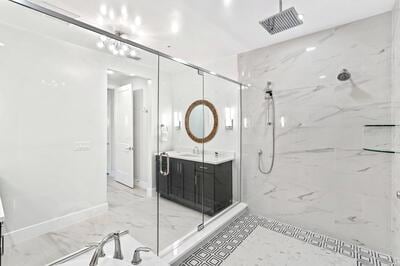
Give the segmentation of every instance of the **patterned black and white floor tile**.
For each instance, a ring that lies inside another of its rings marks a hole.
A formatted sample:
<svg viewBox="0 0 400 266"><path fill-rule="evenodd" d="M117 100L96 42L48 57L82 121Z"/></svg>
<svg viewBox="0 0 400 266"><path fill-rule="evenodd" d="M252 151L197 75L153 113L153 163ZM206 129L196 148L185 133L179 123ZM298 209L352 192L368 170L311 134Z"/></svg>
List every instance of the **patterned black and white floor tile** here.
<svg viewBox="0 0 400 266"><path fill-rule="evenodd" d="M235 250L258 226L284 235L315 246L323 248L350 258L354 260L354 265L361 266L399 266L391 256L362 247L346 243L340 240L323 235L310 231L304 230L295 226L279 222L273 219L257 216L250 214L246 214L238 218L218 234L192 254L179 265L184 266L196 266L200 265L205 266L212 266L221 265L226 258L235 251Z"/></svg>

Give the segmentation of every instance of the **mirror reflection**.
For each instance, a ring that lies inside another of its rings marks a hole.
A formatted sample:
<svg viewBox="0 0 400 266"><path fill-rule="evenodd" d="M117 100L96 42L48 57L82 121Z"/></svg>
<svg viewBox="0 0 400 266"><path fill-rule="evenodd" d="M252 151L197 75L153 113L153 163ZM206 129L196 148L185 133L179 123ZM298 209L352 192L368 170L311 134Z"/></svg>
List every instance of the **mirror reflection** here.
<svg viewBox="0 0 400 266"><path fill-rule="evenodd" d="M212 103L206 100L197 100L190 105L186 113L186 117L185 121L186 129L187 133L192 140L198 143L203 143L208 142L214 138L217 132L218 124L218 115L216 109Z"/></svg>

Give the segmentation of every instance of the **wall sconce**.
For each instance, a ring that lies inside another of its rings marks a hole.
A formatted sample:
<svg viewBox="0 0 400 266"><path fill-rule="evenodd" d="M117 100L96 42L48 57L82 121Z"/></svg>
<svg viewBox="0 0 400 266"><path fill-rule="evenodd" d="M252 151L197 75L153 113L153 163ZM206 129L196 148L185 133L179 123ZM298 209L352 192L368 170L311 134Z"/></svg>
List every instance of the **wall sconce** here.
<svg viewBox="0 0 400 266"><path fill-rule="evenodd" d="M174 112L174 126L177 130L181 129L182 125L182 113L180 112Z"/></svg>
<svg viewBox="0 0 400 266"><path fill-rule="evenodd" d="M243 127L245 128L249 128L249 119L245 117L243 120Z"/></svg>
<svg viewBox="0 0 400 266"><path fill-rule="evenodd" d="M225 110L225 129L228 130L233 130L234 118L234 113L233 108L226 107Z"/></svg>

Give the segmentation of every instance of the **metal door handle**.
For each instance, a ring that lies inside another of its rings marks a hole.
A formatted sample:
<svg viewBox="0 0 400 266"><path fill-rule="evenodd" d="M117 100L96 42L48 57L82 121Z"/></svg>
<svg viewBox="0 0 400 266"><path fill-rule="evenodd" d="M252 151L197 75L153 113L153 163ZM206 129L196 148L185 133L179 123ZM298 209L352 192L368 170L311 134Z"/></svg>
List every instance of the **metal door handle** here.
<svg viewBox="0 0 400 266"><path fill-rule="evenodd" d="M164 176L168 176L170 171L169 169L170 165L170 162L168 153L164 152L160 154L160 163L159 161L160 167L160 174ZM163 165L162 166L163 157L166 157L167 159L167 167L166 171L163 171L162 167Z"/></svg>

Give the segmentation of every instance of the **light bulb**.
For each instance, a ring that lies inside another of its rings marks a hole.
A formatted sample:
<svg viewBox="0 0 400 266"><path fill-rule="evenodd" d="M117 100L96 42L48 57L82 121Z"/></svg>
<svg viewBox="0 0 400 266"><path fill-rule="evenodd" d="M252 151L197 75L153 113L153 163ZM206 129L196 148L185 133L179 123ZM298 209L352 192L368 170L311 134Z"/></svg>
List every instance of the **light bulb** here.
<svg viewBox="0 0 400 266"><path fill-rule="evenodd" d="M115 16L115 14L113 10L111 8L109 11L109 18L112 20L114 20Z"/></svg>
<svg viewBox="0 0 400 266"><path fill-rule="evenodd" d="M97 47L100 49L104 48L104 43L102 41L98 41L100 42L97 42Z"/></svg>
<svg viewBox="0 0 400 266"><path fill-rule="evenodd" d="M135 50L131 50L129 53L130 56L132 57L136 57L137 54Z"/></svg>
<svg viewBox="0 0 400 266"><path fill-rule="evenodd" d="M100 7L100 13L103 15L107 15L107 6L104 4L103 3Z"/></svg>
<svg viewBox="0 0 400 266"><path fill-rule="evenodd" d="M177 21L173 21L171 25L171 32L175 34L179 32L179 25Z"/></svg>
<svg viewBox="0 0 400 266"><path fill-rule="evenodd" d="M142 23L141 17L140 16L136 16L135 20L135 24L138 26L140 26Z"/></svg>

